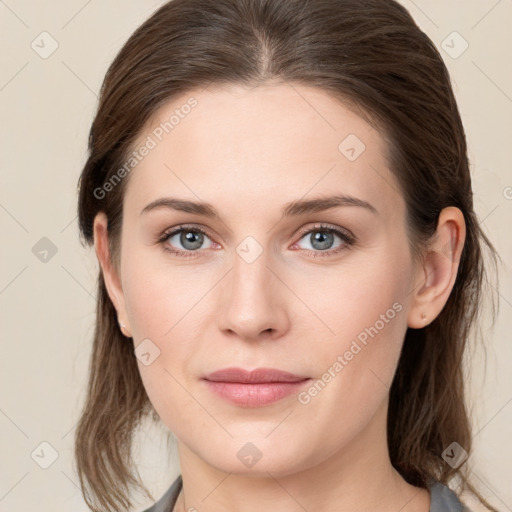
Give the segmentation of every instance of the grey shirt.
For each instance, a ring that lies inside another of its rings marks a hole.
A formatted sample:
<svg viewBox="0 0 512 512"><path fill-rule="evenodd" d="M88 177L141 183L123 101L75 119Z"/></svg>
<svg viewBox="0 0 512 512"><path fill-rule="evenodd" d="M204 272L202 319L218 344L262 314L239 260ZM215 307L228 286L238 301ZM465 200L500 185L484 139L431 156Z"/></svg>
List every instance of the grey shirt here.
<svg viewBox="0 0 512 512"><path fill-rule="evenodd" d="M462 505L460 501L452 490L439 482L436 482L429 487L431 500L430 512L470 512L469 509ZM179 475L162 497L151 507L143 512L171 512L175 504L182 487L182 477Z"/></svg>

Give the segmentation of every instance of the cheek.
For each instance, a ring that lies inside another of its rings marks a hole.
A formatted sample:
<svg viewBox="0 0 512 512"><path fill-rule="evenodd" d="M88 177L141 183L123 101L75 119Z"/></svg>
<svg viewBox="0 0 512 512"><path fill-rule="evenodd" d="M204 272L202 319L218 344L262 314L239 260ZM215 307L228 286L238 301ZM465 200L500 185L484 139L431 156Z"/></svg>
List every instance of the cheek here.
<svg viewBox="0 0 512 512"><path fill-rule="evenodd" d="M394 339L396 334L402 332L406 321L406 312L410 291L411 268L408 259L398 254L390 257L388 251L383 251L383 255L373 255L365 259L359 259L335 272L326 272L323 277L319 275L303 282L303 289L296 292L307 298L307 303L312 305L313 311L327 328L325 340L329 345L338 346L356 338L363 342L370 336L369 331L374 335L378 334L384 337ZM309 285L314 281L315 287Z"/></svg>
<svg viewBox="0 0 512 512"><path fill-rule="evenodd" d="M412 267L406 251L396 250L392 253L392 247L387 247L382 253L354 263L353 268L346 268L338 274L332 273L329 280L317 281L316 293L309 292L308 299L314 305L323 323L329 330L323 330L325 334L316 351L318 379L325 375L333 394L355 403L362 399L383 398L392 382L407 327L407 314L410 298L410 282ZM329 380L329 369L336 377Z"/></svg>
<svg viewBox="0 0 512 512"><path fill-rule="evenodd" d="M347 443L368 425L372 418L385 402L393 379L407 325L408 268L406 260L399 265L394 261L379 258L379 264L367 264L365 268L344 273L326 285L327 292L309 298L315 300L323 320L336 334L329 333L316 347L306 347L311 358L315 361L316 375L311 387L297 397L302 406L299 411L307 421L313 423L312 430L323 431L323 442L328 450Z"/></svg>
<svg viewBox="0 0 512 512"><path fill-rule="evenodd" d="M197 417L190 396L185 390L188 384L184 376L197 351L191 342L194 338L194 322L190 322L200 309L199 299L204 295L205 291L195 289L193 283L186 279L185 272L152 264L150 258L138 259L134 257L126 260L124 268L128 277L123 285L127 312L132 330L134 346L136 353L150 352L150 363L145 365L139 355L138 362L139 371L145 389L150 401L164 423L173 431L180 431L176 421L176 409L186 416L191 407Z"/></svg>
<svg viewBox="0 0 512 512"><path fill-rule="evenodd" d="M191 267L175 265L167 262L157 250L143 251L132 250L123 261L123 290L127 311L135 341L145 338L154 338L156 342L163 342L173 336L180 328L182 323L187 323L189 315L194 315L201 301L213 284L212 276L204 272L192 271Z"/></svg>
<svg viewBox="0 0 512 512"><path fill-rule="evenodd" d="M138 361L141 378L150 400L163 419L179 405L180 411L189 406L190 398L182 386L187 384L188 374L198 353L197 344L204 336L200 331L200 319L206 316L210 292L218 278L215 272L199 272L191 270L190 266L174 266L149 251L126 250L126 258L122 261L123 275L123 290L128 318L133 336L134 348L147 347L151 355L151 363L147 366Z"/></svg>

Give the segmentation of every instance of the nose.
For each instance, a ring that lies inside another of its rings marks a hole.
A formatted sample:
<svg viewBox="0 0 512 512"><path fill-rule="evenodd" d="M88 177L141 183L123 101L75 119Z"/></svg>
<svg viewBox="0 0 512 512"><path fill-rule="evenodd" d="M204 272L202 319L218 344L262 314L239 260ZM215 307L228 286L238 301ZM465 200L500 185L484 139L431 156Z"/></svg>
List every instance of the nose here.
<svg viewBox="0 0 512 512"><path fill-rule="evenodd" d="M218 314L218 326L223 332L246 341L253 341L265 339L274 339L283 335L289 327L289 317L286 304L286 287L281 280L277 278L275 272L268 265L268 259L264 252L256 260L249 263L237 254L234 255L233 268L223 280L219 291Z"/></svg>

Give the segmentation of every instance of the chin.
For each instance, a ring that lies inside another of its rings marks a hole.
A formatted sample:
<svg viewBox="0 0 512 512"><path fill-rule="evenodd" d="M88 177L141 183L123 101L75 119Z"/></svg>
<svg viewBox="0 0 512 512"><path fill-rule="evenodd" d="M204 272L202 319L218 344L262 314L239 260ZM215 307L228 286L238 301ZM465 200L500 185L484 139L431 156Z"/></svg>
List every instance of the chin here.
<svg viewBox="0 0 512 512"><path fill-rule="evenodd" d="M195 453L210 465L223 472L246 476L263 477L268 478L268 473L275 477L283 477L314 465L313 454L306 451L304 444L299 441L293 441L287 442L277 438L273 442L270 438L245 436L241 438L234 438L224 443L212 441L215 446L214 450L209 446L203 447Z"/></svg>

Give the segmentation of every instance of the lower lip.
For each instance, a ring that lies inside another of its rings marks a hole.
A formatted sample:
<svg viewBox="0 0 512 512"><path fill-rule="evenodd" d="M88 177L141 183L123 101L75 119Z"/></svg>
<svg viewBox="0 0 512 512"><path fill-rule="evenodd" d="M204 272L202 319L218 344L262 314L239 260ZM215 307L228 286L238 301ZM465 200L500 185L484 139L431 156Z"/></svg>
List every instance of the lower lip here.
<svg viewBox="0 0 512 512"><path fill-rule="evenodd" d="M310 379L294 382L274 382L255 384L250 384L238 383L205 381L210 390L231 402L239 406L252 407L261 407L275 402L285 397L298 392Z"/></svg>

